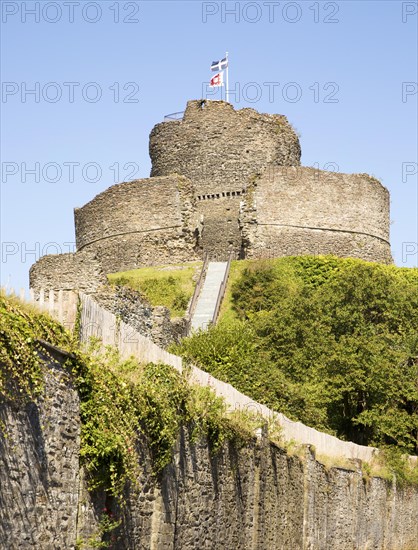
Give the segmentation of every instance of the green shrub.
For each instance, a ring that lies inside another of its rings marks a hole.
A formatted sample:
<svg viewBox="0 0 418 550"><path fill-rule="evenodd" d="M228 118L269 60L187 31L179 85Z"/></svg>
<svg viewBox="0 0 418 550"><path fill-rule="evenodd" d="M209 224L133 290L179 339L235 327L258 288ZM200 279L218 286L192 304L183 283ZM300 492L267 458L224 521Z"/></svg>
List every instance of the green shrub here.
<svg viewBox="0 0 418 550"><path fill-rule="evenodd" d="M138 440L140 434L148 443L151 451L153 470L156 475L171 461L172 451L181 426L191 426L195 437L207 437L214 451L218 450L227 438L241 438L251 436L251 426L247 429L226 413L226 407L223 400L215 396L209 388L196 388L188 384L187 379L170 366L159 364L140 365L135 359L121 361L115 348L108 348L105 353L99 353L99 342L92 341L89 351L81 351L76 340L55 321L33 308L24 306L19 301L0 295L0 341L1 345L0 368L0 398L16 401L30 401L43 391L43 369L39 350L36 345L36 339L40 338L65 349L70 355L64 366L71 375L80 398L81 436L80 458L88 473L88 482L91 489L101 488L113 496L120 497L124 486L129 479L134 482L138 478L140 463Z"/></svg>
<svg viewBox="0 0 418 550"><path fill-rule="evenodd" d="M231 292L232 307L241 320L228 319L217 326L183 341L174 349L190 360L197 362L210 373L230 383L254 399L316 428L365 445L391 445L410 453L418 453L418 270L332 257L296 257L247 264L234 283Z"/></svg>
<svg viewBox="0 0 418 550"><path fill-rule="evenodd" d="M21 304L17 298L7 297L1 292L0 300L0 396L13 400L27 400L39 394L43 388L43 380L39 352L46 353L36 342L37 339L52 341L57 345L67 348L72 345L73 341L72 337L62 326L55 322L46 314L40 313L30 306Z"/></svg>

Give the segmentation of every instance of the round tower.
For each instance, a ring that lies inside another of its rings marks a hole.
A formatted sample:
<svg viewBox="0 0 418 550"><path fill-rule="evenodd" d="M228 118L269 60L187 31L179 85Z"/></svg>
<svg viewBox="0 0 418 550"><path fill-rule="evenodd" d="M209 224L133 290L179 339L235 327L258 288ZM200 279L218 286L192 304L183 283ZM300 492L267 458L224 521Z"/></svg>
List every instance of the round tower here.
<svg viewBox="0 0 418 550"><path fill-rule="evenodd" d="M83 207L74 210L75 220L76 243L78 251L94 253L101 263L105 273L122 271L145 266L189 261L195 259L197 241L198 219L191 183L188 179L179 175L132 181L114 185L98 195Z"/></svg>
<svg viewBox="0 0 418 550"><path fill-rule="evenodd" d="M301 150L297 134L283 115L259 113L253 109L247 108L236 111L231 104L221 101L195 100L188 102L183 119L159 123L151 130L149 147L152 164L151 177L179 173L189 178L194 184L196 195L208 195L230 191L242 191L256 174L260 173L267 165L286 166L300 166Z"/></svg>
<svg viewBox="0 0 418 550"><path fill-rule="evenodd" d="M152 162L151 177L168 175L176 173L186 176L192 181L198 210L202 218L201 246L210 256L225 259L232 250L236 256L241 253L242 243L239 221L241 205L248 186L268 166L300 166L301 150L297 134L283 115L259 113L253 109L247 108L236 111L231 104L221 101L194 100L188 102L183 119L158 123L151 132L149 149Z"/></svg>

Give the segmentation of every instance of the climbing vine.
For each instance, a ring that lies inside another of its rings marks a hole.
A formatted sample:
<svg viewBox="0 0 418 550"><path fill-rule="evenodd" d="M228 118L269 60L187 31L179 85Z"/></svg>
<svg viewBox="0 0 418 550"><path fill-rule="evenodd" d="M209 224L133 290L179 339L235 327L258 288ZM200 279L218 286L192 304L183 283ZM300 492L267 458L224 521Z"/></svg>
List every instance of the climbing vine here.
<svg viewBox="0 0 418 550"><path fill-rule="evenodd" d="M40 313L29 306L23 306L16 298L4 296L3 292L0 297L0 396L13 401L30 399L40 394L43 388L43 379L41 367L41 356L47 353L40 347L36 340L42 339L53 343L66 349L70 348L73 344L72 336L60 325L52 320L48 315Z"/></svg>
<svg viewBox="0 0 418 550"><path fill-rule="evenodd" d="M191 387L185 378L170 366L159 364L140 365L132 358L122 362L114 348L99 353L99 343L94 341L86 352L81 350L77 339L49 317L2 294L0 305L0 341L1 345L0 366L0 396L12 401L36 399L43 391L45 348L39 346L38 340L44 340L63 349L68 357L64 364L80 397L81 434L80 458L88 473L89 489L104 489L107 494L120 497L126 482L138 479L140 465L138 443L139 436L146 439L151 452L153 471L156 476L171 461L173 448L182 425L190 427L193 438L207 437L213 451L218 450L227 437L242 441L251 437L254 428L247 418L242 421L226 414L225 403L208 389Z"/></svg>

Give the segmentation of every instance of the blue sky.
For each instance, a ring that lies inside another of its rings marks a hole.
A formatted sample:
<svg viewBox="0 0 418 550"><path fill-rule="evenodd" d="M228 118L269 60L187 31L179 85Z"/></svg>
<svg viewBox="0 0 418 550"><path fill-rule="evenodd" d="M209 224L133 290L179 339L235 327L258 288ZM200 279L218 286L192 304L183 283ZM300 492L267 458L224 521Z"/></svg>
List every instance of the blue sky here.
<svg viewBox="0 0 418 550"><path fill-rule="evenodd" d="M74 246L73 207L80 206L115 182L149 176L148 134L167 113L183 110L187 100L204 97L217 99L205 85L211 77L209 65L229 51L231 99L237 108L252 107L262 112L285 114L301 136L302 164L346 172L369 173L380 179L391 192L391 242L396 264L409 267L418 265L417 128L417 3L397 1L289 2L112 1L28 2L2 1L2 77L1 282L17 288L28 287L28 272L31 264L43 253L69 252Z"/></svg>

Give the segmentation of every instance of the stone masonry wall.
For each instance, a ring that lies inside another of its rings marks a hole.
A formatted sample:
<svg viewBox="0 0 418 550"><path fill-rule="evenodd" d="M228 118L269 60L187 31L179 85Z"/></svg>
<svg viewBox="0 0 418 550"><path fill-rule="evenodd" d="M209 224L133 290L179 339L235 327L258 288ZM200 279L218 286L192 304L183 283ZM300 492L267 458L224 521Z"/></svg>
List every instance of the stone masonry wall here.
<svg viewBox="0 0 418 550"><path fill-rule="evenodd" d="M242 237L239 222L240 205L242 204L243 195L237 197L227 196L221 197L209 198L198 201L198 209L202 216L201 233L201 239L200 243L203 251L209 254L210 259L227 260L229 252L234 252L234 259L238 258L241 250Z"/></svg>
<svg viewBox="0 0 418 550"><path fill-rule="evenodd" d="M121 271L150 265L188 261L194 259L197 243L198 219L193 196L191 183L183 176L173 176L133 181L112 186L81 208L75 209L76 242L78 251L94 251L100 261L105 273Z"/></svg>
<svg viewBox="0 0 418 550"><path fill-rule="evenodd" d="M45 394L35 403L13 405L0 401L0 422L2 427L0 431L0 549L5 550L67 550L75 547L79 498L79 461L80 427L78 394L72 387L69 377L58 363L52 363L45 359Z"/></svg>
<svg viewBox="0 0 418 550"><path fill-rule="evenodd" d="M112 313L132 328L131 338L134 338L134 331L138 331L141 334L151 339L154 343L163 348L185 336L187 332L187 321L185 318L171 319L168 308L161 306L153 307L137 292L128 287L122 286L115 288L108 286L102 288L92 296L95 302L108 311Z"/></svg>
<svg viewBox="0 0 418 550"><path fill-rule="evenodd" d="M5 426L0 433L0 548L10 550L39 548L43 550L75 550L76 540L90 550L89 538L96 533L104 505L123 521L112 546L113 550L194 550L198 549L271 550L411 550L418 547L418 489L413 487L400 488L379 478L364 479L358 463L353 463L353 469L325 468L307 449L304 457L290 456L263 436L239 449L230 441L215 455L205 440L193 442L186 426L180 432L171 463L157 480L151 473L150 451L144 439L138 441L142 472L136 489L127 486L125 511L118 510L113 501L101 494L88 494L79 467L79 402L70 380L57 364L49 363L46 369L46 393L35 403L18 406L0 403L0 417Z"/></svg>
<svg viewBox="0 0 418 550"><path fill-rule="evenodd" d="M245 205L241 221L244 246L246 257L276 257L288 255L315 254L333 254L344 257L348 256L387 263L392 261L389 240L389 193L377 180L365 174L347 174L327 172L305 167L289 167L283 168L269 167L253 184L245 196Z"/></svg>
<svg viewBox="0 0 418 550"><path fill-rule="evenodd" d="M178 173L187 177L193 182L198 211L203 217L204 226L202 244L204 251L219 258L228 256L228 251L232 249L239 253L241 246L241 238L238 223L240 201L235 197L243 192L255 174L264 169L270 163L277 166L300 165L300 147L298 137L284 116L261 114L252 109L242 109L236 112L231 104L219 101L194 101L188 102L183 120L164 122L156 125L150 134L150 154L152 161L152 177Z"/></svg>
<svg viewBox="0 0 418 550"><path fill-rule="evenodd" d="M187 177L193 182L196 195L241 190L250 182L252 176L262 170L269 164L277 166L296 166L300 164L301 151L298 137L284 115L262 114L248 108L235 111L231 104L220 101L195 101L188 101L183 120L164 122L156 125L150 135L150 154L152 162L151 177L178 173Z"/></svg>
<svg viewBox="0 0 418 550"><path fill-rule="evenodd" d="M96 254L93 252L82 252L54 255L49 255L41 257L36 263L31 266L29 274L30 288L36 292L41 289L66 290L81 290L85 292L94 292L98 287L106 282L106 278Z"/></svg>
<svg viewBox="0 0 418 550"><path fill-rule="evenodd" d="M238 450L231 444L225 446L220 453L214 456L205 440L191 446L189 430L183 429L176 447L172 464L165 469L160 484L150 486L145 470L143 483L145 490L129 495L129 515L125 523L124 540L119 546L125 550L135 548L139 550L162 549L194 550L198 548L246 550L384 550L411 550L418 546L418 489L407 488L402 490L379 478L364 481L360 468L325 468L308 449L303 459L287 455L285 451L264 439L254 441Z"/></svg>

